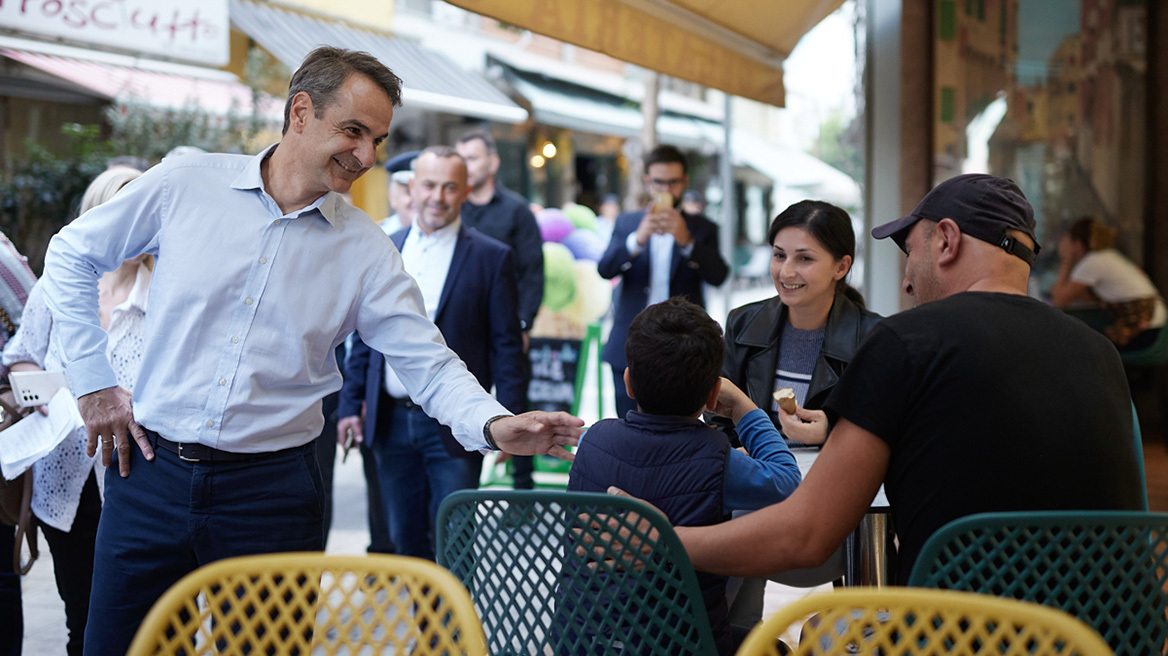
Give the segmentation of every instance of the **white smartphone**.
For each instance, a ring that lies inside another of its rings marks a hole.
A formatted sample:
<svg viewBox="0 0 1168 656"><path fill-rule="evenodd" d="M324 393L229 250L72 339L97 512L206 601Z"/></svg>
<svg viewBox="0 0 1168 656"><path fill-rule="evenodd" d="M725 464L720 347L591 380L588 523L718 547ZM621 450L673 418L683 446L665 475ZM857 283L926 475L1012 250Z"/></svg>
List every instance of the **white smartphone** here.
<svg viewBox="0 0 1168 656"><path fill-rule="evenodd" d="M27 372L12 372L9 376L9 382L13 389L14 396L17 404L23 407L31 407L47 404L59 389L67 384L63 372L57 371L29 371Z"/></svg>

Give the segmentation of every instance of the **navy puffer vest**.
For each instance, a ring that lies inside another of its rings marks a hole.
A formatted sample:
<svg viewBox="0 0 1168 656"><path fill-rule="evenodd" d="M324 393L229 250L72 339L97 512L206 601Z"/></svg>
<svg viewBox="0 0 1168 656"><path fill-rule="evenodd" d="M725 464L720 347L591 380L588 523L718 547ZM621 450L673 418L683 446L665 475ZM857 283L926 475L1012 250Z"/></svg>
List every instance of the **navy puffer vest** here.
<svg viewBox="0 0 1168 656"><path fill-rule="evenodd" d="M629 412L626 420L608 419L597 422L586 432L571 468L568 491L602 492L614 485L660 509L675 526L702 526L715 524L728 519L723 512L724 480L731 447L724 433L708 427L697 419ZM733 653L725 592L726 577L698 572L697 576L719 653Z"/></svg>

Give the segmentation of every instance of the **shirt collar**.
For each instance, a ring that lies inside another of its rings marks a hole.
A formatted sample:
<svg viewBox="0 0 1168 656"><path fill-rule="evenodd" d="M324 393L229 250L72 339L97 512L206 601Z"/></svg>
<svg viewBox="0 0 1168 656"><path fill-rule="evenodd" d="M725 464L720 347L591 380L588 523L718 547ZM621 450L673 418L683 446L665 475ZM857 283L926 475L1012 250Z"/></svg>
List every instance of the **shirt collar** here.
<svg viewBox="0 0 1168 656"><path fill-rule="evenodd" d="M243 190L258 190L271 196L264 187L261 169L263 161L271 157L279 145L278 142L269 146L249 160L247 164L231 184L231 188ZM331 225L336 226L341 210L340 205L344 203L339 194L329 191L316 199L310 204L293 213L289 218L296 218L312 210L317 210Z"/></svg>
<svg viewBox="0 0 1168 656"><path fill-rule="evenodd" d="M461 215L448 225L435 231L428 235L418 226L418 217L415 217L414 223L411 227L410 233L406 239L434 241L449 241L454 239L457 235L461 226Z"/></svg>

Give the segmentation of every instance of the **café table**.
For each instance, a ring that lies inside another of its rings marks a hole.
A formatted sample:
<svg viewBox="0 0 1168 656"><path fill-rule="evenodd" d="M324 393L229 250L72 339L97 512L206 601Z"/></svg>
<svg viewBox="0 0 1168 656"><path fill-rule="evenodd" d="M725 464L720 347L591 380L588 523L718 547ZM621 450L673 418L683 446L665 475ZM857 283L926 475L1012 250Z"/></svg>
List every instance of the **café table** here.
<svg viewBox="0 0 1168 656"><path fill-rule="evenodd" d="M868 586L883 587L889 584L889 564L892 554L888 553L890 541L889 513L891 509L882 484L861 523L845 542L846 556L844 582L845 586ZM810 446L796 446L791 448L803 476L805 477L818 456L821 448Z"/></svg>

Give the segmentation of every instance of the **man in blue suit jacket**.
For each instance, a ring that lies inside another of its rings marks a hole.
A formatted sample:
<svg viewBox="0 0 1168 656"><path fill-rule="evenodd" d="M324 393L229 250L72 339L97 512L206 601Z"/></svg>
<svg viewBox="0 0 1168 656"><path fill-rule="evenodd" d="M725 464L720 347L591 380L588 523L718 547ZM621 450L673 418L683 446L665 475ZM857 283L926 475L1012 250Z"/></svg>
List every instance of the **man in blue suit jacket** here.
<svg viewBox="0 0 1168 656"><path fill-rule="evenodd" d="M645 186L655 194L655 201L644 210L623 213L617 218L609 246L597 265L599 274L606 279L622 276L621 283L614 293L614 321L601 358L612 366L617 414L622 417L637 406L626 394L623 378L626 361L624 348L629 326L636 314L649 305L679 296L704 307L703 283L719 285L727 278L728 266L719 253L717 227L705 215L681 213L676 209L688 184L687 160L679 150L671 146L659 146L650 152L645 161ZM657 202L657 195L669 195L669 202Z"/></svg>
<svg viewBox="0 0 1168 656"><path fill-rule="evenodd" d="M512 412L526 408L527 376L517 306L517 292L513 251L506 245L460 224L459 212L467 191L466 163L451 147L430 147L417 157L411 190L418 213L412 226L390 236L402 255L406 270L415 277L421 289L426 309L448 343L486 390L496 387L498 400ZM482 460L481 453L465 451L447 428L428 416L409 399L395 374L386 371L385 359L356 338L346 369L339 410L338 440L350 430L371 440L391 538L399 554L434 559L429 532L440 501L456 490L477 487ZM359 417L362 400L366 407L364 423Z"/></svg>

